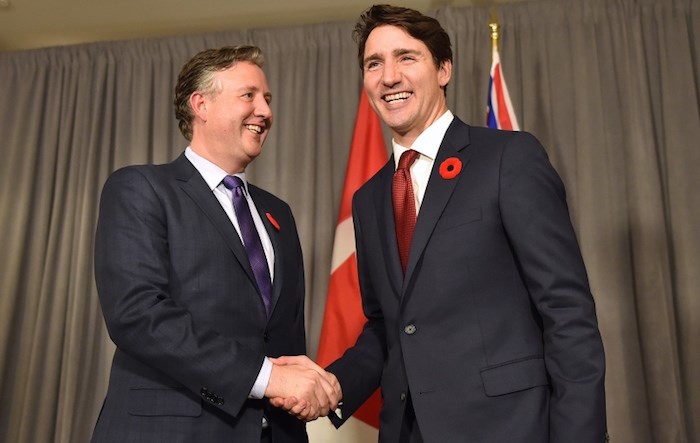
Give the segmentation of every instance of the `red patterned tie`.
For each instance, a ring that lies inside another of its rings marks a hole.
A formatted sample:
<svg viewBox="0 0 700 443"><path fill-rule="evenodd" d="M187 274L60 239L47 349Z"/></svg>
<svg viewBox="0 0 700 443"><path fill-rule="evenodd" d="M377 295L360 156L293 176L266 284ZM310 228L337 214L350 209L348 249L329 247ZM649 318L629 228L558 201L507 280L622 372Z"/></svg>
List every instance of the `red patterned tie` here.
<svg viewBox="0 0 700 443"><path fill-rule="evenodd" d="M410 167L420 154L416 151L412 150L407 150L402 154L396 171L393 177L392 193L397 242L403 271L406 271L408 257L416 221L416 210L413 190L410 172Z"/></svg>

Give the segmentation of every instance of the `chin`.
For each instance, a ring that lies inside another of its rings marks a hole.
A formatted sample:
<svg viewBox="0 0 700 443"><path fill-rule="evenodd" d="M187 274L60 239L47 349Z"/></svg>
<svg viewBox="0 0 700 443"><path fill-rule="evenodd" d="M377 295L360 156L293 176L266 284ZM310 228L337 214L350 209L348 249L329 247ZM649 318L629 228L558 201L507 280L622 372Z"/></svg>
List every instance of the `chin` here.
<svg viewBox="0 0 700 443"><path fill-rule="evenodd" d="M261 146L259 149L251 150L247 152L248 157L252 160L259 156L262 152Z"/></svg>

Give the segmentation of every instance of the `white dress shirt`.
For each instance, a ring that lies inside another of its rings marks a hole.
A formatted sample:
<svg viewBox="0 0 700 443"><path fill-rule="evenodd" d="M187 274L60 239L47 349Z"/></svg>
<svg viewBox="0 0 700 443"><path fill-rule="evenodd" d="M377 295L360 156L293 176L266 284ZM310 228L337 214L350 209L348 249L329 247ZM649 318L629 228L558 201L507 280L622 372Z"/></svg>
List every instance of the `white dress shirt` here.
<svg viewBox="0 0 700 443"><path fill-rule="evenodd" d="M228 174L218 166L194 152L191 148L187 147L184 154L202 176L228 216L243 242L240 231L232 200L233 192L224 186L223 180ZM235 174L244 182L245 194L255 226L259 235L267 261L271 282L274 282L274 250L269 236L248 190L248 186L244 172ZM263 398L271 375L272 363L266 356L263 365L248 397L258 399Z"/></svg>
<svg viewBox="0 0 700 443"><path fill-rule="evenodd" d="M395 168L398 167L398 163L401 156L406 150L411 149L418 151L420 155L410 168L413 189L416 207L416 215L418 215L420 208L435 160L440 146L444 138L446 131L455 117L448 109L444 114L437 119L417 137L412 146L406 147L399 145L396 141L392 139Z"/></svg>

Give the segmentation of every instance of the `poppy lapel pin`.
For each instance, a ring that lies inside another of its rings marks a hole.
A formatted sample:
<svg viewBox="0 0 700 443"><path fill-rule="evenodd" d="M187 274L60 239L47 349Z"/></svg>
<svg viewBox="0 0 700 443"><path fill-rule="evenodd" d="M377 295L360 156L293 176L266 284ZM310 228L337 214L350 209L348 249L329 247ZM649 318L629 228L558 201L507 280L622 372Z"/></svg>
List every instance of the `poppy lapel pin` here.
<svg viewBox="0 0 700 443"><path fill-rule="evenodd" d="M439 172L442 178L446 180L450 180L455 178L461 171L462 167L462 163L460 159L456 157L449 157L443 161L440 165Z"/></svg>
<svg viewBox="0 0 700 443"><path fill-rule="evenodd" d="M268 220L277 231L280 231L280 226L276 219L268 212L266 212L266 216Z"/></svg>

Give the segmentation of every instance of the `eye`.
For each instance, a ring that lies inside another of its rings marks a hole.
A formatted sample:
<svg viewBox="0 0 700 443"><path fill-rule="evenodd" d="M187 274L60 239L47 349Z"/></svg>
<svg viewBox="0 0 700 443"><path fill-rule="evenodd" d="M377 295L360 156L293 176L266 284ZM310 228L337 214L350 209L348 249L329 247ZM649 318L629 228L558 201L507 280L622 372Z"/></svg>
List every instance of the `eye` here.
<svg viewBox="0 0 700 443"><path fill-rule="evenodd" d="M365 68L366 71L371 71L377 69L380 65L381 64L377 61L370 61L366 63Z"/></svg>
<svg viewBox="0 0 700 443"><path fill-rule="evenodd" d="M254 97L254 93L252 92L245 92L241 97L248 100L252 100Z"/></svg>

